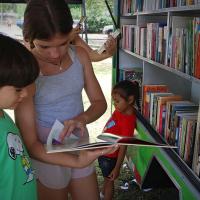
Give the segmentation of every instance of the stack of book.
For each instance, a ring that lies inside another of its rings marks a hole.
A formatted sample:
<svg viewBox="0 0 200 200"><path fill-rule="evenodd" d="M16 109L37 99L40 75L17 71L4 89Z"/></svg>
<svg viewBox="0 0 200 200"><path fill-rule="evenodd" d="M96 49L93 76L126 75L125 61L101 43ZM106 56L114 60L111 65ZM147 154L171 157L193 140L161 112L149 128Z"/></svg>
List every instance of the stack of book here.
<svg viewBox="0 0 200 200"><path fill-rule="evenodd" d="M199 151L195 147L195 141L200 139L195 138L200 134L197 125L197 121L198 105L195 104L189 101L184 100L181 96L171 93L166 85L143 85L143 114L144 116L154 128L165 140L169 144L177 147L177 152L180 156L188 165L188 166L192 168L193 159L193 155Z"/></svg>
<svg viewBox="0 0 200 200"><path fill-rule="evenodd" d="M200 4L200 1L198 0L178 0L180 1L172 0L134 0L122 0L122 8L121 6L122 15L128 15L133 14L136 12L152 11L155 10L166 8L175 7L188 6L192 5L196 5Z"/></svg>

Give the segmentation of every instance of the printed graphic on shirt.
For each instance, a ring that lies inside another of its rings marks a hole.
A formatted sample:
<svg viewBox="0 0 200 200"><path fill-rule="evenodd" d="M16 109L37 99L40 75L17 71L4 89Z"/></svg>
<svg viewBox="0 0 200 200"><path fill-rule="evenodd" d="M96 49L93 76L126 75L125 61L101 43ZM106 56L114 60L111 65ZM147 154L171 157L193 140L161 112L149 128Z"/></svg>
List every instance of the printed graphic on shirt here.
<svg viewBox="0 0 200 200"><path fill-rule="evenodd" d="M31 167L30 162L27 156L25 154L24 156L24 151L22 142L21 138L17 135L13 133L9 132L7 135L7 141L9 156L14 160L18 159L17 158L17 156L19 156L21 157L21 161L22 167L27 177L26 181L22 184L25 184L33 180L33 171Z"/></svg>
<svg viewBox="0 0 200 200"><path fill-rule="evenodd" d="M116 124L114 120L113 119L107 123L103 131L105 132L106 130L111 128L115 126Z"/></svg>

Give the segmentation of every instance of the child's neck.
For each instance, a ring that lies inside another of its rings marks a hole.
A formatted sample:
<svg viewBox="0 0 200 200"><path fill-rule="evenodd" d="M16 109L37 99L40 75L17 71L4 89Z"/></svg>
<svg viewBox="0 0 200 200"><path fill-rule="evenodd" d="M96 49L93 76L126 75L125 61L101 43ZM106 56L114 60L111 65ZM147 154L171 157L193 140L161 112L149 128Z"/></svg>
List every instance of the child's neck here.
<svg viewBox="0 0 200 200"><path fill-rule="evenodd" d="M122 111L122 114L129 115L133 115L134 113L134 107L133 106L129 106L123 113Z"/></svg>

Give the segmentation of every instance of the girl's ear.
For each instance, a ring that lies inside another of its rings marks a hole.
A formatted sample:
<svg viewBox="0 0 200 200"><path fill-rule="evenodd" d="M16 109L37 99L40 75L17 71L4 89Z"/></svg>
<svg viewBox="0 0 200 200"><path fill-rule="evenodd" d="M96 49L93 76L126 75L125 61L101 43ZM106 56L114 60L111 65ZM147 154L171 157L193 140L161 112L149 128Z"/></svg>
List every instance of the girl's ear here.
<svg viewBox="0 0 200 200"><path fill-rule="evenodd" d="M128 103L131 104L129 105L134 104L135 98L134 100L134 96L129 96L128 99Z"/></svg>

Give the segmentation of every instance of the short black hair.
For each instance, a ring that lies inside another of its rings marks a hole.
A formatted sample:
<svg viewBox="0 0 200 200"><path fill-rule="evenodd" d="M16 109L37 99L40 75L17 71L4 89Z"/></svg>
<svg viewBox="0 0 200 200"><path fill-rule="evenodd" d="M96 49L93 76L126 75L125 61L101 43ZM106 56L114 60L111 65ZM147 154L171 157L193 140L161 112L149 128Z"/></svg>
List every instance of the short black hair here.
<svg viewBox="0 0 200 200"><path fill-rule="evenodd" d="M0 87L7 86L12 86L20 88L22 88L34 82L37 77L38 77L39 73L39 66L37 61L31 52L23 45L17 41L7 36L0 34Z"/></svg>

